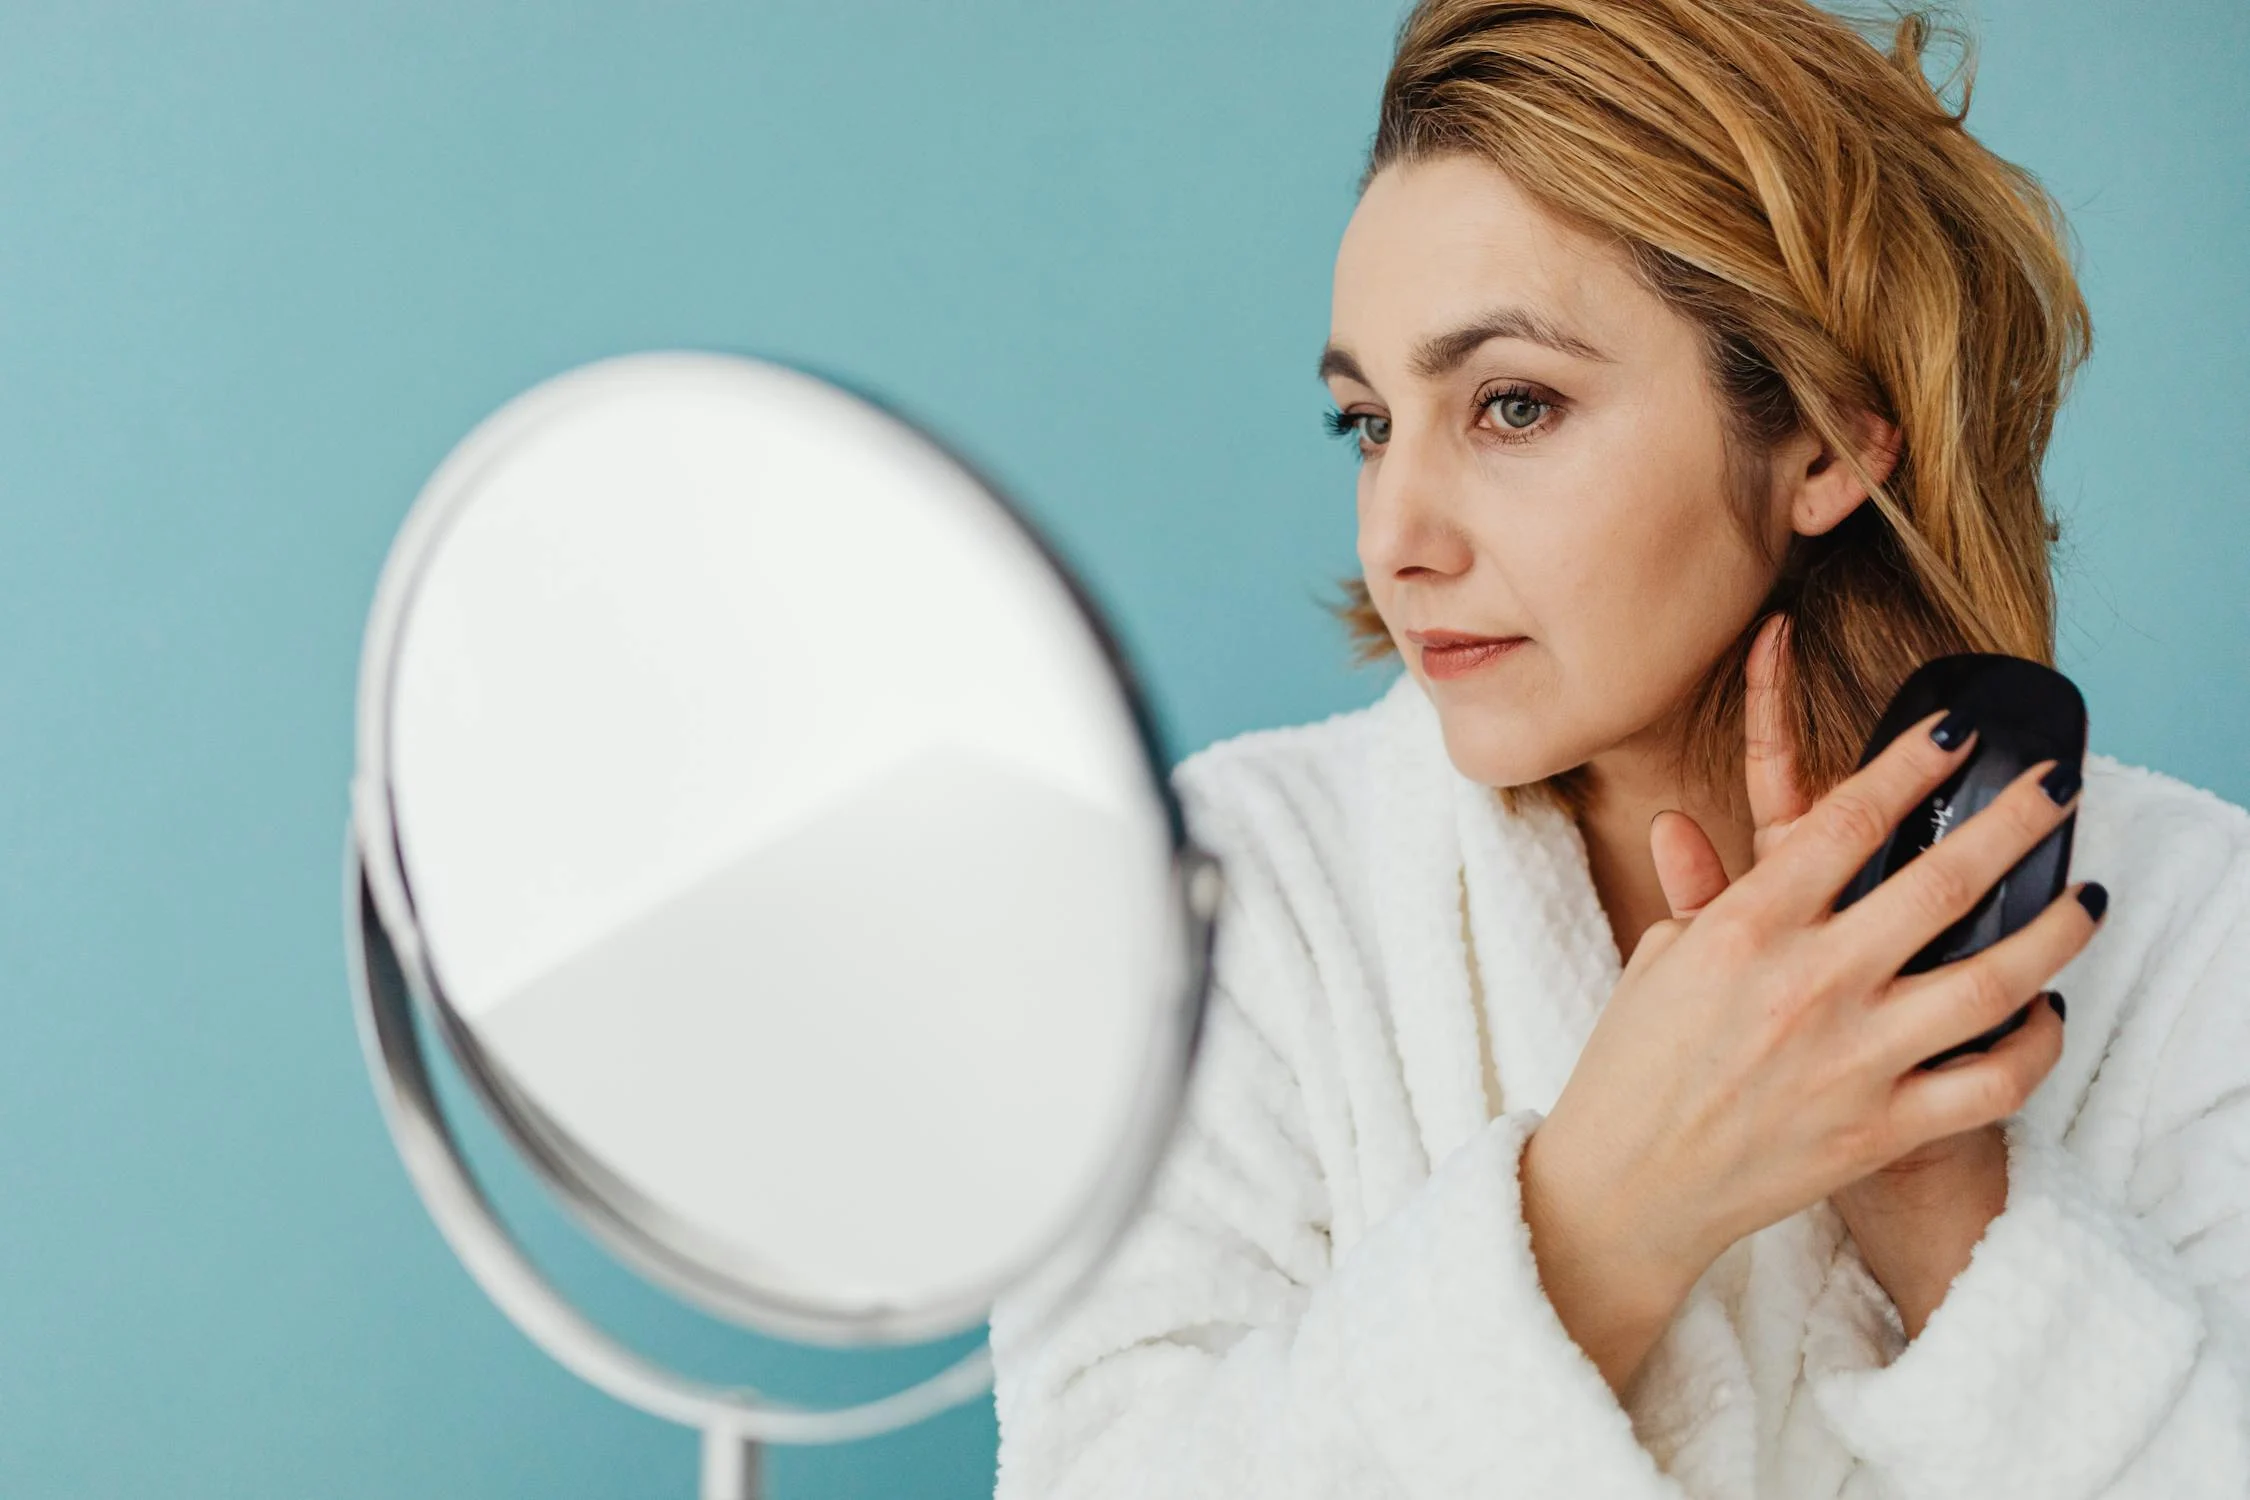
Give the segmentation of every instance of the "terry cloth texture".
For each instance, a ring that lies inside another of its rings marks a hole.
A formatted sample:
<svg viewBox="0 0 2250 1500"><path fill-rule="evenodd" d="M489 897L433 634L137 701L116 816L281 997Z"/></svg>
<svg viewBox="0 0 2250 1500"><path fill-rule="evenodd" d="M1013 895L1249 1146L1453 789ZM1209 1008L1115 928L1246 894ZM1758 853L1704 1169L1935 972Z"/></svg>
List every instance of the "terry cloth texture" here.
<svg viewBox="0 0 2250 1500"><path fill-rule="evenodd" d="M1222 860L1229 885L1203 1042L1183 1118L1144 1210L1086 1295L1049 1324L1005 1299L990 1318L1001 1442L997 1500L1696 1498L1700 1500L2242 1500L2250 1495L2250 814L2163 776L2090 756L2076 834L2073 876L2103 880L2113 897L2104 929L2055 982L2071 1003L2063 1058L2022 1111L2007 1121L2009 1199L1913 1343L1831 1208L1822 1202L1737 1243L1697 1283L1621 1404L1562 1326L1542 1293L1517 1197L1519 1148L1554 1102L1620 970L1574 822L1550 807L1512 813L1448 762L1429 699L1405 676L1369 709L1222 742L1181 763L1174 775L1194 836Z"/></svg>

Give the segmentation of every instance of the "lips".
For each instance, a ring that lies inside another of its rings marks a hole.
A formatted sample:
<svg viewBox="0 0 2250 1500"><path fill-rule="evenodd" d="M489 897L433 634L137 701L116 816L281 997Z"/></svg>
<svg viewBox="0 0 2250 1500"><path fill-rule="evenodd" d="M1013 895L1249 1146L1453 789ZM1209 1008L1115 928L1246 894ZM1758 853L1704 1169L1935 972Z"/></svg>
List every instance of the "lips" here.
<svg viewBox="0 0 2250 1500"><path fill-rule="evenodd" d="M1433 629L1426 631L1405 631L1406 638L1419 648L1425 674L1432 679L1443 680L1461 676L1497 661L1529 638L1520 636L1482 636L1457 631Z"/></svg>

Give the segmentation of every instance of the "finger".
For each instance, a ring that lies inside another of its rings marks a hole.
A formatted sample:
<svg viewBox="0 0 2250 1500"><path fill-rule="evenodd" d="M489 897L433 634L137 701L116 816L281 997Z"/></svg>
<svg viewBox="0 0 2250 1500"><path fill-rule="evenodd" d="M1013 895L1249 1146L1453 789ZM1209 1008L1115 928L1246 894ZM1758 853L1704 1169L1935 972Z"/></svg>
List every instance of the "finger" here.
<svg viewBox="0 0 2250 1500"><path fill-rule="evenodd" d="M1835 935L1860 962L1859 973L1873 981L1892 975L1933 938L1971 911L2003 876L2062 821L2075 798L2058 805L2041 783L2053 762L2041 762L2022 773L1989 804L1947 832L1941 840L1897 870L1836 919Z"/></svg>
<svg viewBox="0 0 2250 1500"><path fill-rule="evenodd" d="M1967 1054L1933 1070L1909 1072L1894 1091L1890 1118L1894 1141L1905 1142L1902 1151L1941 1137L1987 1125L2017 1112L2052 1069L2062 1050L2063 1024L2049 1002L2034 1004L2025 1023L1984 1053Z"/></svg>
<svg viewBox="0 0 2250 1500"><path fill-rule="evenodd" d="M1784 920L1807 921L1830 908L1839 890L1882 844L1907 812L1957 769L1975 742L1973 732L1945 749L1931 735L1946 716L1936 711L1901 733L1870 762L1811 805L1768 856L1735 885Z"/></svg>
<svg viewBox="0 0 2250 1500"><path fill-rule="evenodd" d="M1669 809L1657 814L1650 826L1650 845L1659 881L1674 919L1691 917L1726 889L1729 880L1717 851L1700 825L1686 813Z"/></svg>
<svg viewBox="0 0 2250 1500"><path fill-rule="evenodd" d="M2083 885L2069 888L2023 928L1969 958L1896 982L1875 1006L1872 1018L1879 1052L1902 1072L2005 1021L2028 999L2049 985L2056 973L2084 948L2098 926L2082 898Z"/></svg>
<svg viewBox="0 0 2250 1500"><path fill-rule="evenodd" d="M1790 631L1788 618L1777 613L1760 626L1746 664L1745 766L1753 828L1762 834L1778 829L1802 815L1808 805L1796 772L1793 742L1787 732L1786 691Z"/></svg>

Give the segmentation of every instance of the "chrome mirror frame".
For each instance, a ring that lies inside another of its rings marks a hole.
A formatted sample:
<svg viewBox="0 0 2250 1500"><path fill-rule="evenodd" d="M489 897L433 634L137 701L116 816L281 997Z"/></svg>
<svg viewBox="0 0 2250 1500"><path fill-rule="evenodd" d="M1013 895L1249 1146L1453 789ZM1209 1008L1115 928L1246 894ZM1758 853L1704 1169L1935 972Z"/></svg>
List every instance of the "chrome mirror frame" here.
<svg viewBox="0 0 2250 1500"><path fill-rule="evenodd" d="M664 352L607 359L548 380L510 401L467 436L429 480L397 534L375 594L360 667L357 748L344 872L347 959L362 1046L384 1120L415 1189L447 1242L486 1294L549 1356L620 1401L704 1433L704 1500L747 1500L760 1492L760 1444L845 1442L906 1426L984 1392L993 1377L986 1345L904 1390L857 1405L819 1409L683 1376L633 1351L587 1318L538 1269L483 1190L437 1095L421 1029L435 1029L485 1112L571 1216L620 1261L692 1303L762 1332L844 1346L910 1343L972 1325L1000 1294L1022 1295L1040 1321L1055 1316L1100 1267L1139 1212L1178 1122L1202 1027L1222 881L1217 863L1189 840L1137 679L1081 582L997 485L917 425L851 386L815 375L915 433L969 475L1061 579L1128 708L1173 841L1172 888L1190 945L1184 992L1160 1010L1142 1066L1137 1106L1121 1140L1119 1168L1094 1186L1064 1229L1035 1259L939 1306L854 1315L793 1303L728 1276L724 1251L699 1240L578 1148L515 1088L454 1012L431 965L396 836L389 771L389 707L401 627L427 566L496 453L563 404L655 366L774 364L709 352Z"/></svg>

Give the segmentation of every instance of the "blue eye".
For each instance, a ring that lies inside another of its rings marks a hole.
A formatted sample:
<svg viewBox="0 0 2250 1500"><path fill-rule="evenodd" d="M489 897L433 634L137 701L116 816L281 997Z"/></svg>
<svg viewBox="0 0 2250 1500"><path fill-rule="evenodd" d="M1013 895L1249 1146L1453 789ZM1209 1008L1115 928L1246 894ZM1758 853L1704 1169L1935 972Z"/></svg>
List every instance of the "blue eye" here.
<svg viewBox="0 0 2250 1500"><path fill-rule="evenodd" d="M1511 392L1503 394L1488 405L1488 409L1495 412L1502 423L1511 428L1522 429L1533 426L1548 409L1547 404L1523 393Z"/></svg>

